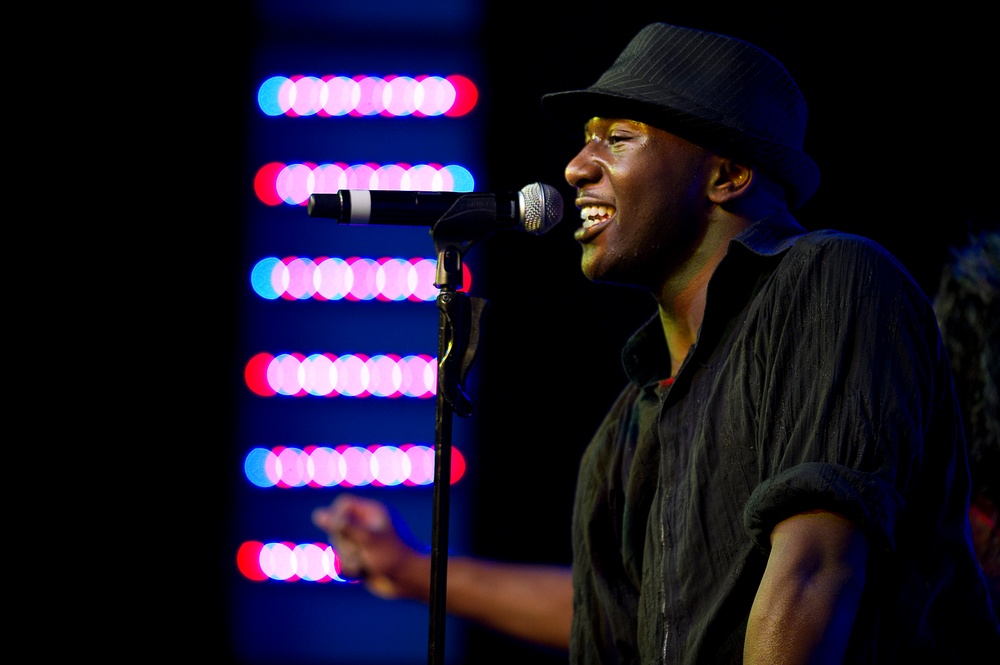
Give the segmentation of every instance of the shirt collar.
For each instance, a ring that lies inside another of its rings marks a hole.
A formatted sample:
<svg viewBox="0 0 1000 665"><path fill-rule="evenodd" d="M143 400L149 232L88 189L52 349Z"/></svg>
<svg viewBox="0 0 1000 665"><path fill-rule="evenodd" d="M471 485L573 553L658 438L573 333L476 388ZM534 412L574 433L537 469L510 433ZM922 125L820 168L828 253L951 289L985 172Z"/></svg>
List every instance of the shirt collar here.
<svg viewBox="0 0 1000 665"><path fill-rule="evenodd" d="M781 211L757 221L733 238L729 250L712 277L710 292L723 288L718 284L719 280L727 281L726 274L743 274L742 279L765 269L769 259L789 249L806 231L788 211ZM640 386L669 377L671 370L670 354L665 341L658 313L656 313L633 334L622 349L622 361L625 372L631 381ZM719 270L724 266L734 262L741 264L739 270ZM733 251L738 246L748 251ZM706 307L712 307L715 303L706 303Z"/></svg>
<svg viewBox="0 0 1000 665"><path fill-rule="evenodd" d="M807 232L788 211L779 211L754 223L736 236L732 242L739 243L755 254L762 256L774 256L790 248L800 236Z"/></svg>

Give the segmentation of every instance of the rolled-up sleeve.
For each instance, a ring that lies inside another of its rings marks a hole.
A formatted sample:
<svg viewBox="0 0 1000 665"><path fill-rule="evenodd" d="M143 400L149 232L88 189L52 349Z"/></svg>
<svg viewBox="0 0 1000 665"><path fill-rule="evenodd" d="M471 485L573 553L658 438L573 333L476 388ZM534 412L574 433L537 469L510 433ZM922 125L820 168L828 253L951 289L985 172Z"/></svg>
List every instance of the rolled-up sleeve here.
<svg viewBox="0 0 1000 665"><path fill-rule="evenodd" d="M759 474L744 511L744 528L756 546L768 552L771 531L780 521L802 512L819 509L839 513L855 522L875 549L890 552L896 549L900 518L905 505L921 495L928 464L954 464L953 432L933 432L931 414L948 407L941 352L931 307L892 258L875 246L860 242L820 243L803 253L800 269L784 271L781 284L764 297L765 322L757 339L757 358L767 357L751 393L760 412L755 449ZM865 266L851 270L823 270L830 265ZM783 301L778 294L795 294Z"/></svg>
<svg viewBox="0 0 1000 665"><path fill-rule="evenodd" d="M770 550L770 534L776 524L793 515L809 510L821 509L841 514L859 525L873 546L889 551L895 548L894 533L898 515L902 508L902 499L896 489L876 475L851 469L841 465L826 463L803 463L762 482L751 495L744 514L744 527L756 546L765 551Z"/></svg>

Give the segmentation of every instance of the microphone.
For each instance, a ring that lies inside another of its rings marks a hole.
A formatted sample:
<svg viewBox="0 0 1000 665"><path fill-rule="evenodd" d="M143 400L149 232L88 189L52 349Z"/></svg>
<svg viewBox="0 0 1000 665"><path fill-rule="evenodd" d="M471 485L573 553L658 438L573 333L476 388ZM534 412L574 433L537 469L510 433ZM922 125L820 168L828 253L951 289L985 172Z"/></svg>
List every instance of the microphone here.
<svg viewBox="0 0 1000 665"><path fill-rule="evenodd" d="M512 229L539 235L550 230L561 220L563 212L563 199L556 189L546 184L532 183L518 191L494 194L429 191L362 190L356 189L340 190L336 193L317 193L310 196L308 204L308 216L335 219L341 224L377 225L433 226L445 216L460 223L467 221L480 226L485 225L489 230Z"/></svg>

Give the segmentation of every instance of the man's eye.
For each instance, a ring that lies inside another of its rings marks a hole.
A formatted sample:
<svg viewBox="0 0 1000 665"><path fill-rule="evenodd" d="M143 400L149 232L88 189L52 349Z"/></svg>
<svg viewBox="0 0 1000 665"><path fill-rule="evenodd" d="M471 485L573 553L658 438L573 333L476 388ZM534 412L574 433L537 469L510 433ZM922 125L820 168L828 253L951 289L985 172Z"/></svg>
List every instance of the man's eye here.
<svg viewBox="0 0 1000 665"><path fill-rule="evenodd" d="M604 137L597 134L590 134L585 139L586 142L591 142L595 141L606 144L610 146L630 139L629 135L612 133Z"/></svg>

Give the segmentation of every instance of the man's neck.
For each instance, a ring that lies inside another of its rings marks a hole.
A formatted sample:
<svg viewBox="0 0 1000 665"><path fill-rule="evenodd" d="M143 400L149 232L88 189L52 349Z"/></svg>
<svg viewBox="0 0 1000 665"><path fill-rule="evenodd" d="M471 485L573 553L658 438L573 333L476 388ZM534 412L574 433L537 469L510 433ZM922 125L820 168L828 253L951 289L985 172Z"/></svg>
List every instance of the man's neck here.
<svg viewBox="0 0 1000 665"><path fill-rule="evenodd" d="M691 347L696 342L705 313L708 284L716 268L727 253L730 240L749 226L753 220L743 216L724 214L708 224L706 233L697 249L686 264L667 278L658 293L654 293L659 307L659 315L672 360L672 376L676 373Z"/></svg>

